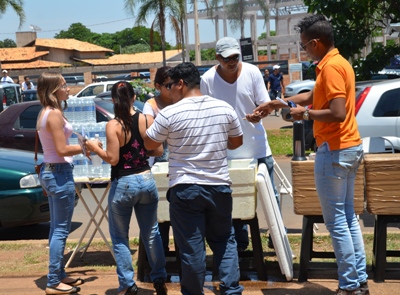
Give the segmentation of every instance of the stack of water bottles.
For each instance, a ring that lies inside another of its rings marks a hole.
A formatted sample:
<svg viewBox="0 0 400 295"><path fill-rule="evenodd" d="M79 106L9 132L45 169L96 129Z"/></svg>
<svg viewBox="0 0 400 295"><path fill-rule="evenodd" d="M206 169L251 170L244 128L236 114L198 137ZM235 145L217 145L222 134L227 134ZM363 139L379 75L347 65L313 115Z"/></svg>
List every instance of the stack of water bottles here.
<svg viewBox="0 0 400 295"><path fill-rule="evenodd" d="M68 108L63 111L68 120L72 125L74 132L81 134L88 139L97 139L102 143L104 151L106 148L106 142L105 127L108 122L96 122L96 111L95 104L92 98L79 97L73 97L67 100ZM98 155L92 153L90 157L93 160L89 160L85 155L80 154L73 157L74 165L74 178L80 178L84 177L95 178L110 178L111 169L110 165L102 160ZM78 139L76 134L72 134L69 142L71 145L78 144Z"/></svg>

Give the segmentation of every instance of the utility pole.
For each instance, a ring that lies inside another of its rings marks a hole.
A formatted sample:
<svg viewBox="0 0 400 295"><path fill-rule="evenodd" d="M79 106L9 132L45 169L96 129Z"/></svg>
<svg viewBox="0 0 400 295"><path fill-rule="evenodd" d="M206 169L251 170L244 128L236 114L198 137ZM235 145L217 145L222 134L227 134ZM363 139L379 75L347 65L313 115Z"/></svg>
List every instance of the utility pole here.
<svg viewBox="0 0 400 295"><path fill-rule="evenodd" d="M200 64L201 66L201 53L199 36L198 17L198 13L197 0L194 0L194 20L195 38L195 65L199 66Z"/></svg>

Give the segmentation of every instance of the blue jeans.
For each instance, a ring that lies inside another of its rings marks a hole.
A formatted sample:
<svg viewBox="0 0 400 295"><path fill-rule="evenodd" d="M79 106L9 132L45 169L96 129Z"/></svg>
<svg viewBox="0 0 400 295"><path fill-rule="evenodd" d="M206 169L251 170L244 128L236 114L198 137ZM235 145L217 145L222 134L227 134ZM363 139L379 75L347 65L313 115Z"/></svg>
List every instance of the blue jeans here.
<svg viewBox="0 0 400 295"><path fill-rule="evenodd" d="M109 227L110 235L116 260L119 285L118 293L134 284L134 270L132 264L132 258L129 243L129 228L132 214L134 209L140 231L140 237L144 245L151 269L150 277L153 282L156 278L163 278L165 281L167 276L165 268L166 262L158 227L157 216L157 210L159 197L154 179L152 173L144 173L120 177L112 182L108 199Z"/></svg>
<svg viewBox="0 0 400 295"><path fill-rule="evenodd" d="M220 290L220 294L242 294L243 286L239 285L240 272L239 271L238 258L232 225L232 202L231 189L227 186L222 185L218 186L209 185L181 184L173 187L169 189L170 212L170 217L175 239L180 251L181 265L182 269L181 288L182 295L198 295L203 294L203 288L205 279L206 263L205 237L213 253L215 265L219 268Z"/></svg>
<svg viewBox="0 0 400 295"><path fill-rule="evenodd" d="M234 227L235 233L235 237L237 244L238 248L241 249L245 250L248 246L249 244L249 240L248 227L246 223L240 221L236 222L235 220L236 225L235 223ZM280 207L280 204L279 195L277 191L276 187L274 183L274 160L272 156L272 155L258 159L258 164L259 166L262 162L266 165L271 181L274 191L278 207Z"/></svg>
<svg viewBox="0 0 400 295"><path fill-rule="evenodd" d="M40 184L47 190L50 212L49 252L49 272L47 276L48 280L47 287L55 287L67 276L65 272L63 259L66 241L70 231L75 199L75 189L73 177L73 166L68 163L61 163L57 164L44 164L41 169L40 178Z"/></svg>
<svg viewBox="0 0 400 295"><path fill-rule="evenodd" d="M321 205L325 224L330 233L338 267L339 288L347 290L352 290L358 288L360 283L367 281L366 266L366 260L363 239L360 227L354 209L354 187L356 174L361 160L363 156L362 146L361 145L345 149L330 151L327 143L323 143L318 149L316 154L314 171L316 187Z"/></svg>

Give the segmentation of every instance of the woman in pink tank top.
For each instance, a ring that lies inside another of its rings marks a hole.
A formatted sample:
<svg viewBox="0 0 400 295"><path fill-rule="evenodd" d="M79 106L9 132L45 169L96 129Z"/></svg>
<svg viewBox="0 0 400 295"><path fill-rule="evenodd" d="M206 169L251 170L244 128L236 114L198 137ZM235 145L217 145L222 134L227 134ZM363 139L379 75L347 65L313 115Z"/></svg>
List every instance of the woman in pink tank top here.
<svg viewBox="0 0 400 295"><path fill-rule="evenodd" d="M42 186L47 191L49 203L50 213L49 254L49 268L47 285L45 290L46 294L66 294L75 293L80 291L80 287L76 286L85 283L81 278L75 279L67 277L64 267L63 257L66 241L70 230L75 201L75 188L73 176L73 167L72 156L82 153L82 148L78 145L69 145L68 140L72 133L72 127L63 114L63 110L67 105L66 101L69 95L69 88L61 74L57 73L42 73L38 79L37 93L43 108L38 117L37 124L37 128L43 149L44 161L41 170L39 179Z"/></svg>

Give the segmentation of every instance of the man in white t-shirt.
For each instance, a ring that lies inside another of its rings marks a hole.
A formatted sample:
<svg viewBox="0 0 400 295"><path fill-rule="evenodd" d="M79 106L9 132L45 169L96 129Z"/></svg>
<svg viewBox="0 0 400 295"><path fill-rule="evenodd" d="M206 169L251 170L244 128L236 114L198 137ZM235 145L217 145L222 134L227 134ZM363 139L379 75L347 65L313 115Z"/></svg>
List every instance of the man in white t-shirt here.
<svg viewBox="0 0 400 295"><path fill-rule="evenodd" d="M274 162L268 141L266 132L262 124L261 117L254 116L253 111L257 106L270 100L262 75L258 67L240 60L241 54L240 48L236 39L229 37L224 37L217 42L216 47L216 58L219 64L208 70L202 77L200 87L202 93L222 100L230 104L238 114L243 132L243 145L236 150L228 152L228 159L246 159L253 158L258 160L258 164L265 163L267 167L271 181L275 191L277 202L279 202L278 194L276 190L273 177L274 173L273 168ZM247 225L242 222L238 222L235 226L235 231L238 247L238 251L243 251L248 247L249 241ZM273 246L271 238L268 244L271 249Z"/></svg>
<svg viewBox="0 0 400 295"><path fill-rule="evenodd" d="M1 78L1 82L11 83L15 83L14 82L12 78L8 76L8 71L6 70L2 70L3 77Z"/></svg>
<svg viewBox="0 0 400 295"><path fill-rule="evenodd" d="M33 84L30 80L31 79L27 76L24 76L24 81L21 85L22 91L24 91L34 89L34 85Z"/></svg>
<svg viewBox="0 0 400 295"><path fill-rule="evenodd" d="M219 269L220 289L220 294L242 294L243 286L239 285L240 274L234 232L232 226L232 209L233 205L231 183L228 170L227 149L237 149L242 143L242 131L237 114L231 106L225 102L202 94L199 89L200 77L199 70L191 63L185 62L167 71L171 81L164 86L170 91L174 104L162 108L152 124L148 129L144 138L145 147L149 150L153 150L167 140L169 152L169 189L167 195L170 205L170 218L176 244L179 248L182 269L181 286L181 293L185 295L202 294L205 278L206 263L205 238L214 254L214 261Z"/></svg>

